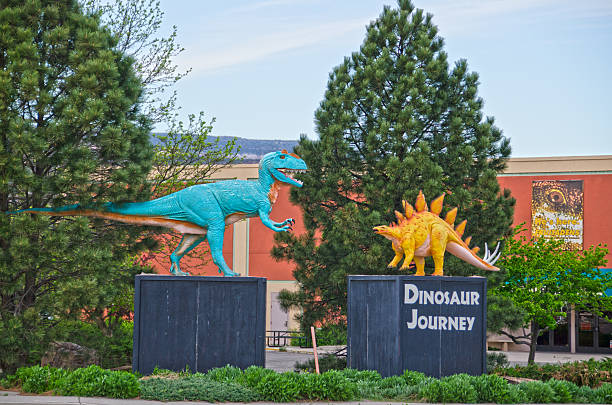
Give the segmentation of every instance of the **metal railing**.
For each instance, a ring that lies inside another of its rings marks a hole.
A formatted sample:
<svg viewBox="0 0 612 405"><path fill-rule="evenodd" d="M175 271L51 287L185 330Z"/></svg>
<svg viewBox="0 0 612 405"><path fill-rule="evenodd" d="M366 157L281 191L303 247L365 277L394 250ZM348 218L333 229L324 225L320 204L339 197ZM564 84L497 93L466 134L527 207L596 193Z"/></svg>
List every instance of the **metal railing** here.
<svg viewBox="0 0 612 405"><path fill-rule="evenodd" d="M291 341L297 340L299 347L307 347L309 342L310 338L306 336L299 336L295 334L298 332L284 331L266 331L266 343L268 347L279 347L291 345Z"/></svg>

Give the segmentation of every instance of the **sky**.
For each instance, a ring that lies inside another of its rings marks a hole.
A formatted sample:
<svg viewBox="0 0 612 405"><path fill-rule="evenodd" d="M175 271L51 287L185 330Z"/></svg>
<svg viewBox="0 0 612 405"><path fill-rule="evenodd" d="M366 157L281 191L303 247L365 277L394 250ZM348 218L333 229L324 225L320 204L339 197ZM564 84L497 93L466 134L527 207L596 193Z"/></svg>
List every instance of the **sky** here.
<svg viewBox="0 0 612 405"><path fill-rule="evenodd" d="M433 14L451 64L460 59L466 59L470 70L480 74L479 96L484 99L484 114L495 117L496 124L511 141L512 157L595 155L612 155L612 0L413 0L415 6ZM165 29L177 25L178 41L186 50L175 59L181 70L192 69L176 86L182 117L203 111L208 119L215 118L213 134L254 139L278 139L297 140L302 133L311 139L318 139L313 120L314 112L322 100L330 72L363 43L366 25L381 14L385 4L396 8L396 0L259 0L243 1L161 0Z"/></svg>

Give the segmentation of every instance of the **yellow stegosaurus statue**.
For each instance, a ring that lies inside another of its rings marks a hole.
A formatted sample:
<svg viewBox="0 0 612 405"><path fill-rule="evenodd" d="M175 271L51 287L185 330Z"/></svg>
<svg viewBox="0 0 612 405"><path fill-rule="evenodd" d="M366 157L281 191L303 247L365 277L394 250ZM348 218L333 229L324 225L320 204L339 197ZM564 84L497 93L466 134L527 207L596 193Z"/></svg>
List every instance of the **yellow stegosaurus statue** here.
<svg viewBox="0 0 612 405"><path fill-rule="evenodd" d="M444 221L439 216L443 205L444 193L431 202L431 210L429 212L423 191L420 191L413 208L409 203L403 201L404 214L394 211L398 221L388 226L378 226L373 228L375 232L391 240L395 256L388 266L395 267L405 257L401 269L407 269L414 259L417 270L415 275L424 276L424 258L432 255L435 265L434 275L443 276L443 269L444 253L447 251L460 259L481 269L495 271L500 270L493 265L499 257L498 251L499 243L492 255L489 251L485 242L485 255L482 259L476 255L480 248L469 249L470 237L466 238L464 242L461 238L464 232L467 221L462 221L457 227L452 229L458 211L457 207L448 212Z"/></svg>

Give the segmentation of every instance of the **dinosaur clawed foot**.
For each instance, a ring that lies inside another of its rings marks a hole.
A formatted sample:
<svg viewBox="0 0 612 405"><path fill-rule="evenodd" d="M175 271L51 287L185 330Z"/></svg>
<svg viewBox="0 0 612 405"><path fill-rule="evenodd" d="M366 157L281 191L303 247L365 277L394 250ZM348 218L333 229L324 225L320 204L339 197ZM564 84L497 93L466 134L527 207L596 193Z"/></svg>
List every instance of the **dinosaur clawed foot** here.
<svg viewBox="0 0 612 405"><path fill-rule="evenodd" d="M178 276L188 276L191 275L187 272L181 271L178 265L174 263L171 266L170 270L169 270L171 274Z"/></svg>
<svg viewBox="0 0 612 405"><path fill-rule="evenodd" d="M240 276L240 274L232 271L231 269L224 270L220 268L219 267L218 272L221 274L226 277L231 277Z"/></svg>

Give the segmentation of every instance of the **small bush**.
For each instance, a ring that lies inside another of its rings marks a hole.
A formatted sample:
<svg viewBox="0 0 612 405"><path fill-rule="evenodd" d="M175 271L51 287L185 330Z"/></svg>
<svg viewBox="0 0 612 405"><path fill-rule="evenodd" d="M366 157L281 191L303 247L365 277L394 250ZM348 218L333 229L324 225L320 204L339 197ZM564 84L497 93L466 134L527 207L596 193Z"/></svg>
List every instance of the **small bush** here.
<svg viewBox="0 0 612 405"><path fill-rule="evenodd" d="M608 404L612 404L612 384L606 383L601 385L598 389L594 390L593 394L594 398L597 403Z"/></svg>
<svg viewBox="0 0 612 405"><path fill-rule="evenodd" d="M575 384L571 382L562 380L550 379L545 383L552 388L555 393L555 397L554 402L565 403L573 402L576 397L579 390L579 387Z"/></svg>
<svg viewBox="0 0 612 405"><path fill-rule="evenodd" d="M238 382L242 379L243 373L241 369L237 367L226 365L225 367L212 369L207 372L206 375L210 380L220 382Z"/></svg>
<svg viewBox="0 0 612 405"><path fill-rule="evenodd" d="M140 386L138 380L135 375L127 372L105 370L97 366L93 365L86 368L77 369L67 373L60 379L56 383L54 389L58 394L68 396L84 396L86 397L95 396L117 398L132 398L138 396L140 392Z"/></svg>
<svg viewBox="0 0 612 405"><path fill-rule="evenodd" d="M508 403L513 404L519 404L528 403L529 401L527 396L523 390L518 386L520 385L508 385L508 390L509 398Z"/></svg>
<svg viewBox="0 0 612 405"><path fill-rule="evenodd" d="M458 374L452 376L446 377L440 380L433 380L422 388L420 392L420 395L429 402L441 402L445 403L450 402L471 403L475 403L478 395L470 380L470 376L463 374Z"/></svg>
<svg viewBox="0 0 612 405"><path fill-rule="evenodd" d="M345 401L350 400L356 397L357 391L356 384L344 377L343 373L333 370L331 370L321 374L321 380L323 384L325 397L320 398L333 401Z"/></svg>
<svg viewBox="0 0 612 405"><path fill-rule="evenodd" d="M141 381L141 399L164 401L186 401L229 402L253 402L261 399L258 393L254 390L232 382L224 382L212 381L202 374L197 374L176 379L171 379L158 377L148 378Z"/></svg>
<svg viewBox="0 0 612 405"><path fill-rule="evenodd" d="M272 370L260 367L254 366L250 366L243 372L242 379L242 384L248 387L252 388L256 388L257 386L264 376L276 373Z"/></svg>
<svg viewBox="0 0 612 405"><path fill-rule="evenodd" d="M74 370L63 370L46 366L42 367L38 366L19 368L14 376L10 376L7 380L13 386L20 386L23 392L39 393L52 391L60 395L89 396L102 396L114 398L132 398L139 395L140 387L136 376L127 372L105 370L97 366L93 365L88 367Z"/></svg>
<svg viewBox="0 0 612 405"><path fill-rule="evenodd" d="M510 402L510 396L509 387L507 381L496 375L490 375L484 374L477 377L473 377L471 380L472 385L475 389L477 394L477 402L482 403L506 403Z"/></svg>
<svg viewBox="0 0 612 405"><path fill-rule="evenodd" d="M555 401L555 392L551 386L543 382L539 381L531 381L519 384L519 388L524 392L528 402L533 403L550 403Z"/></svg>
<svg viewBox="0 0 612 405"><path fill-rule="evenodd" d="M300 390L300 386L298 380L298 374L287 372L288 373L276 374L278 373L264 375L256 386L257 393L258 392L264 400L270 400L276 402L293 402L299 398Z"/></svg>
<svg viewBox="0 0 612 405"><path fill-rule="evenodd" d="M361 382L374 383L383 380L381 376L377 371L371 370L357 370L348 368L341 371L342 375L350 381L357 383L357 382Z"/></svg>
<svg viewBox="0 0 612 405"><path fill-rule="evenodd" d="M406 383L407 384L413 386L420 385L427 382L431 379L431 377L427 377L424 373L410 370L405 370L402 376Z"/></svg>
<svg viewBox="0 0 612 405"><path fill-rule="evenodd" d="M494 353L487 353L486 362L487 371L491 371L500 368L504 368L509 366L509 362L505 353L501 352L496 352Z"/></svg>

